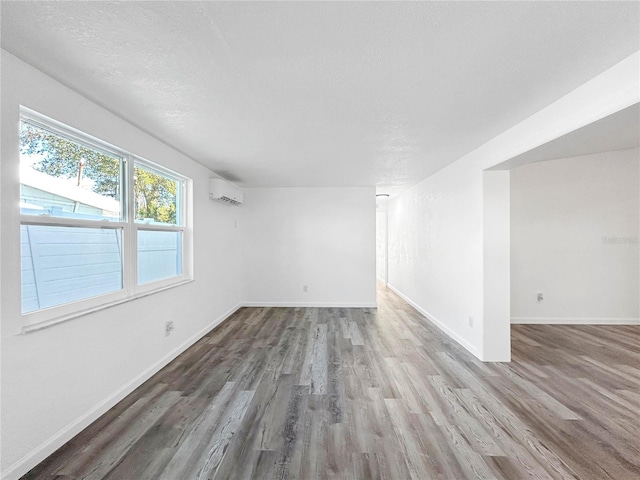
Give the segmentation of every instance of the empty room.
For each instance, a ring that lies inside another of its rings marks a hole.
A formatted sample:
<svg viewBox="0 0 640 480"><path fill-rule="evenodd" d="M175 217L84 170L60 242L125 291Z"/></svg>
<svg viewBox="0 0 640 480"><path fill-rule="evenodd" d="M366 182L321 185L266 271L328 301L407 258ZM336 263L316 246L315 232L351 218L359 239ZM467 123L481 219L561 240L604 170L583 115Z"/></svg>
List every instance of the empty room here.
<svg viewBox="0 0 640 480"><path fill-rule="evenodd" d="M640 469L640 1L219 2L215 1L0 1L0 6L1 69L0 256L0 478L58 480L325 479L450 480L495 479L638 480Z"/></svg>

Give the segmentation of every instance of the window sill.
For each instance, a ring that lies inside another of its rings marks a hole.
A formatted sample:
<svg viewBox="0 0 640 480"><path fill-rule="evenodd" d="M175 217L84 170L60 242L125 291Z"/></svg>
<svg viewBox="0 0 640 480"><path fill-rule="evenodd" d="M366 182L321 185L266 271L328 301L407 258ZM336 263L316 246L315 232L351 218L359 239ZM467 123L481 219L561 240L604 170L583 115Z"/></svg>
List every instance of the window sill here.
<svg viewBox="0 0 640 480"><path fill-rule="evenodd" d="M142 292L123 298L104 303L99 305L68 314L60 316L28 325L22 327L20 334L23 335L42 330L67 321L122 304L173 288L192 283L194 279L187 279L181 281Z"/></svg>

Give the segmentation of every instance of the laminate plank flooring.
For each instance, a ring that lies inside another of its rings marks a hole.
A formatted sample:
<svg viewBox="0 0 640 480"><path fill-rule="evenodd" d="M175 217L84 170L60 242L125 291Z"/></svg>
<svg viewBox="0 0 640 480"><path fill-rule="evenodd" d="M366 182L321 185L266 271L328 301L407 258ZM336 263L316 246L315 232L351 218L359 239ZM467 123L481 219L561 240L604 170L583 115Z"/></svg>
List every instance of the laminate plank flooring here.
<svg viewBox="0 0 640 480"><path fill-rule="evenodd" d="M394 294L379 287L377 309L305 308L242 308L24 477L28 479L167 479L383 479L396 480L531 479L640 480L640 326L574 326L512 325L512 363L482 364Z"/></svg>

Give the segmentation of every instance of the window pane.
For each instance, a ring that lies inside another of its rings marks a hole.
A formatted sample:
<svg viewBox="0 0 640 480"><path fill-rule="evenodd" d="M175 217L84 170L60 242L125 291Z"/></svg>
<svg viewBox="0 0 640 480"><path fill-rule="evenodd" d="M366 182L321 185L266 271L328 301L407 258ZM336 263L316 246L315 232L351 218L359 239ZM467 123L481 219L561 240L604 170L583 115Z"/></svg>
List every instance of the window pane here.
<svg viewBox="0 0 640 480"><path fill-rule="evenodd" d="M118 221L122 218L121 199L121 159L34 125L22 120L20 130L20 179L21 183L20 200L21 213L29 215L47 215L59 217Z"/></svg>
<svg viewBox="0 0 640 480"><path fill-rule="evenodd" d="M182 274L182 232L162 231L138 230L137 235L138 265L138 284L143 284L158 280L175 276Z"/></svg>
<svg viewBox="0 0 640 480"><path fill-rule="evenodd" d="M182 182L148 168L136 165L134 169L134 182L135 216L136 222L159 224L181 225L180 199Z"/></svg>
<svg viewBox="0 0 640 480"><path fill-rule="evenodd" d="M122 289L122 233L120 229L110 229L25 225L21 225L21 259L22 313L28 312L76 301L116 291Z"/></svg>

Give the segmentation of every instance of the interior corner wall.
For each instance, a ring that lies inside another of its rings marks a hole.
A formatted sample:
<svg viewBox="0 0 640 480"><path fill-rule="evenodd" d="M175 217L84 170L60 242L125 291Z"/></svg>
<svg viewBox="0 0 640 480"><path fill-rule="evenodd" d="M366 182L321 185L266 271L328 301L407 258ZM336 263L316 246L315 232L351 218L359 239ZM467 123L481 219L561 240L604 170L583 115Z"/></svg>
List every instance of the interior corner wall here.
<svg viewBox="0 0 640 480"><path fill-rule="evenodd" d="M375 187L362 188L250 188L245 190L245 200L243 226L243 276L245 284L245 305L264 306L374 307L376 303L375 278L376 244Z"/></svg>
<svg viewBox="0 0 640 480"><path fill-rule="evenodd" d="M518 155L639 102L640 90L638 75L640 68L640 52L636 52L575 90L399 195L393 197L389 202L389 286L399 293L447 333L480 359L492 358L491 344L486 342L483 301L485 292L483 253L483 172ZM490 327L500 329L502 338L511 326L507 316L502 323Z"/></svg>
<svg viewBox="0 0 640 480"><path fill-rule="evenodd" d="M640 150L636 148L528 164L511 170L511 279L512 323L604 324L639 323L639 243L640 213L638 202L640 178L639 171ZM536 296L540 293L544 299L539 303Z"/></svg>
<svg viewBox="0 0 640 480"><path fill-rule="evenodd" d="M231 208L208 199L208 179L212 172L2 50L2 132L1 193L2 197L1 304L2 448L1 453L2 479L17 478L71 438L237 308L241 304L240 237L234 223L242 214L242 208ZM193 180L194 282L121 304L35 332L20 335L21 320L20 307L19 174L18 135L20 104L184 175ZM174 321L175 329L169 337L164 336L164 323L169 320Z"/></svg>

